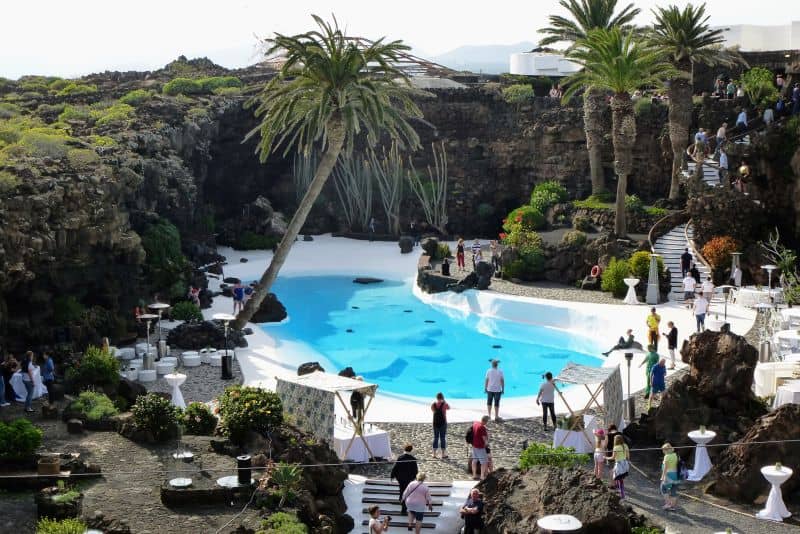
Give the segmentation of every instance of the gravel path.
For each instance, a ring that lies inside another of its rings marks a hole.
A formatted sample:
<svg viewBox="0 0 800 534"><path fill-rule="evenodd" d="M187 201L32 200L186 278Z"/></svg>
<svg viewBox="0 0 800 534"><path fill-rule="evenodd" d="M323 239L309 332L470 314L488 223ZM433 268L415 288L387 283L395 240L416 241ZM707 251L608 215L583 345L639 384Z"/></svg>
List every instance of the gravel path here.
<svg viewBox="0 0 800 534"><path fill-rule="evenodd" d="M233 378L229 380L221 380L221 367L213 367L207 364L203 364L197 367L179 367L175 372L186 374L188 378L180 388L187 406L190 402L207 402L219 396L227 386L243 383L243 377L239 365L238 360L234 359L232 369ZM148 391L159 392L171 392L172 388L166 381L163 376L159 376L155 382L145 383Z"/></svg>

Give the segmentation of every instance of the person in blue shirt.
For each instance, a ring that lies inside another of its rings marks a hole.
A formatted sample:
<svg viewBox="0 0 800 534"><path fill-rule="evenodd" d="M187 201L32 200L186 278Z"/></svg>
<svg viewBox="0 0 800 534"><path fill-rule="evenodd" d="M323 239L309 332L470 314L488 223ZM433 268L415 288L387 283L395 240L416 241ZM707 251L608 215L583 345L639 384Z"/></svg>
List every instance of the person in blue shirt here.
<svg viewBox="0 0 800 534"><path fill-rule="evenodd" d="M45 352L42 356L43 360L42 367L42 380L47 389L48 395L48 402L50 405L54 404L55 400L53 389L53 384L55 380L54 367L53 359L49 353Z"/></svg>
<svg viewBox="0 0 800 534"><path fill-rule="evenodd" d="M737 117L736 128L746 129L748 124L747 117L747 111L744 107Z"/></svg>
<svg viewBox="0 0 800 534"><path fill-rule="evenodd" d="M665 379L667 370L666 367L666 358L661 358L658 363L652 368L651 375L651 389L654 401L656 396L662 394L665 390Z"/></svg>

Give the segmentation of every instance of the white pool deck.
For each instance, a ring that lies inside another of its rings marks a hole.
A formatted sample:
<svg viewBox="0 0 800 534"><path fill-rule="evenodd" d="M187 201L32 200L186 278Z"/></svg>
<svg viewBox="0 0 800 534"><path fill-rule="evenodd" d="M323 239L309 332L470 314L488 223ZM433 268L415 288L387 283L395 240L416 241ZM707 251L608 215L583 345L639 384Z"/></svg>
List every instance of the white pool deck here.
<svg viewBox="0 0 800 534"><path fill-rule="evenodd" d="M646 317L651 306L596 304L511 296L489 290L427 295L415 289L415 294L426 303L450 307L454 313L474 313L484 316L542 325L566 330L596 339L600 347L612 347L627 328L632 328L637 341L646 341ZM420 250L419 246L410 254L401 254L397 242L369 242L322 235L309 242L296 242L281 272L282 276L321 275L370 276L395 280L414 279ZM248 337L249 349L237 352L245 384L275 389L275 377L296 375L297 366L308 359L308 349L299 350L290 343L279 342L257 325L251 324L254 333ZM427 423L431 421L430 399L382 392L380 388L365 418L371 422ZM237 251L222 247L219 252L227 258L224 277L237 277L245 281L257 280L266 268L273 253L266 251ZM503 397L499 414L505 419L541 416L541 409L534 403L540 382L530 383L530 397ZM657 305L663 331L668 321L673 321L679 330L679 346L695 329L695 319L690 311L676 302ZM447 413L449 422L472 421L485 414L485 398L448 400L453 409ZM729 304L727 317L733 332L744 335L751 327L756 315L754 310ZM589 393L581 386L567 388L564 395L572 409L584 408L589 399ZM644 353L635 355L632 363L631 390L635 392L645 386L644 370L637 368L644 358ZM603 366L621 365L623 390L627 392L627 366L622 352L615 352L603 360ZM204 314L208 319L216 312L232 313L232 299L218 297ZM476 369L476 397L481 397L484 369ZM722 306L714 303L708 316L723 315ZM557 397L556 413L567 413L566 405ZM667 359L666 340L662 336L658 351ZM221 280L210 279L210 289L217 290ZM320 360L328 372L339 372ZM507 383L522 378L506 375ZM684 367L677 354L678 368ZM245 264L239 258L248 258Z"/></svg>

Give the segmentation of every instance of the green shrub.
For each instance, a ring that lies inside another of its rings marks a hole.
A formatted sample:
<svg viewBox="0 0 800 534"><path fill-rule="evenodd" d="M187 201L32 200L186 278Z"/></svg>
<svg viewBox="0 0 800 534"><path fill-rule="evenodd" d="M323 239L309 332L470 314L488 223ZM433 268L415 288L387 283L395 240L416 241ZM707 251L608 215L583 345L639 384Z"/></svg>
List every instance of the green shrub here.
<svg viewBox="0 0 800 534"><path fill-rule="evenodd" d="M770 107L774 104L778 97L778 91L774 84L774 76L770 70L762 67L754 67L741 75L742 88L753 106Z"/></svg>
<svg viewBox="0 0 800 534"><path fill-rule="evenodd" d="M513 248L523 255L538 251L541 252L543 241L541 237L537 232L531 231L518 230L508 234L499 234L504 244Z"/></svg>
<svg viewBox="0 0 800 534"><path fill-rule="evenodd" d="M573 467L587 464L589 460L589 455L576 453L574 448L561 446L554 448L547 444L541 443L531 443L522 453L520 457L520 469L525 470L538 465L546 465L560 467Z"/></svg>
<svg viewBox="0 0 800 534"><path fill-rule="evenodd" d="M651 98L640 98L635 101L633 106L635 115L638 117L641 116L647 116L651 115L654 109L654 105Z"/></svg>
<svg viewBox="0 0 800 534"><path fill-rule="evenodd" d="M226 389L219 399L220 414L223 432L235 443L241 444L249 432L264 434L282 423L283 419L283 412L281 400L276 393L253 387L233 386Z"/></svg>
<svg viewBox="0 0 800 534"><path fill-rule="evenodd" d="M135 110L133 106L119 102L108 105L104 104L94 108L90 113L90 117L94 119L97 126L114 125L124 125L132 116Z"/></svg>
<svg viewBox="0 0 800 534"><path fill-rule="evenodd" d="M182 283L184 271L186 266L186 261L181 251L181 241L178 229L171 223L163 218L148 226L142 236L142 245L146 254L146 272L156 287L163 289L169 289ZM175 291L181 296L185 295L184 287L179 291Z"/></svg>
<svg viewBox="0 0 800 534"><path fill-rule="evenodd" d="M67 369L66 378L73 384L76 389L83 390L89 388L108 386L116 386L119 381L119 361L108 351L102 348L93 346L89 346L80 360L74 367Z"/></svg>
<svg viewBox="0 0 800 534"><path fill-rule="evenodd" d="M643 526L636 526L632 527L631 534L663 534L665 531L657 527Z"/></svg>
<svg viewBox="0 0 800 534"><path fill-rule="evenodd" d="M625 207L627 211L632 212L644 212L644 204L641 200L637 195L626 195L625 200Z"/></svg>
<svg viewBox="0 0 800 534"><path fill-rule="evenodd" d="M565 233L562 238L562 243L572 246L581 246L585 244L587 240L587 236L584 232L577 230L572 230Z"/></svg>
<svg viewBox="0 0 800 534"><path fill-rule="evenodd" d="M294 513L277 512L270 515L266 520L262 521L261 528L256 534L308 534L308 528L298 518Z"/></svg>
<svg viewBox="0 0 800 534"><path fill-rule="evenodd" d="M209 114L208 115L208 110L202 107L192 107L187 112L187 116L191 119L196 121L208 118Z"/></svg>
<svg viewBox="0 0 800 534"><path fill-rule="evenodd" d="M132 106L138 106L143 103L149 100L153 96L153 92L143 89L136 89L131 91L130 91L124 95L119 99L121 103L126 104Z"/></svg>
<svg viewBox="0 0 800 534"><path fill-rule="evenodd" d="M74 82L73 80L59 78L54 80L48 84L48 89L52 91L57 92L63 89Z"/></svg>
<svg viewBox="0 0 800 534"><path fill-rule="evenodd" d="M82 171L88 170L95 167L101 163L100 157L98 155L93 149L75 149L69 149L67 152L67 159L72 167L77 170Z"/></svg>
<svg viewBox="0 0 800 534"><path fill-rule="evenodd" d="M439 259L449 258L453 256L450 248L448 244L439 242L436 253L436 258Z"/></svg>
<svg viewBox="0 0 800 534"><path fill-rule="evenodd" d="M535 95L533 87L528 84L514 84L507 87L503 88L502 92L503 98L509 104L519 105L527 102L533 99Z"/></svg>
<svg viewBox="0 0 800 534"><path fill-rule="evenodd" d="M78 121L85 122L89 120L89 109L87 106L79 105L66 105L58 117L58 121L61 122Z"/></svg>
<svg viewBox="0 0 800 534"><path fill-rule="evenodd" d="M57 92L56 96L60 97L79 96L94 94L98 92L97 86L92 84L86 84L78 82L70 82Z"/></svg>
<svg viewBox="0 0 800 534"><path fill-rule="evenodd" d="M617 298L623 298L627 291L627 287L623 279L629 277L630 269L627 261L612 258L607 268L602 273L601 288L603 291L610 292Z"/></svg>
<svg viewBox="0 0 800 534"><path fill-rule="evenodd" d="M650 261L650 253L646 251L638 251L631 255L628 261L628 266L631 276L644 281L648 280ZM664 274L664 266L662 258L658 256L657 261L658 270L659 274Z"/></svg>
<svg viewBox="0 0 800 534"><path fill-rule="evenodd" d="M116 407L109 397L104 394L91 391L83 391L78 398L70 403L67 410L79 413L87 419L91 421L98 421L102 419L116 415L119 413Z"/></svg>
<svg viewBox="0 0 800 534"><path fill-rule="evenodd" d="M249 231L244 231L239 237L238 242L234 244L234 248L238 250L270 250L279 243L280 239L274 236L268 236Z"/></svg>
<svg viewBox="0 0 800 534"><path fill-rule="evenodd" d="M85 309L85 308L75 297L71 296L60 296L55 298L53 302L53 316L55 324L59 326L66 326L73 322L79 320Z"/></svg>
<svg viewBox="0 0 800 534"><path fill-rule="evenodd" d="M283 508L284 504L294 500L303 477L302 470L298 465L279 462L273 469L270 475L270 483L274 484L277 488L277 492L280 498L278 504L278 508Z"/></svg>
<svg viewBox="0 0 800 534"><path fill-rule="evenodd" d="M199 402L192 402L187 407L182 416L182 420L186 433L196 435L211 435L214 431L217 425L218 420L211 412L209 408L204 404Z"/></svg>
<svg viewBox="0 0 800 534"><path fill-rule="evenodd" d="M219 96L236 96L242 94L242 89L239 87L219 87L212 90L212 93Z"/></svg>
<svg viewBox="0 0 800 534"><path fill-rule="evenodd" d="M156 441L165 441L176 435L178 422L181 418L181 411L170 403L170 401L154 393L149 394L138 397L131 410L136 429L150 432Z"/></svg>
<svg viewBox="0 0 800 534"><path fill-rule="evenodd" d="M572 225L574 229L583 232L591 232L595 230L595 228L590 217L583 215L575 215L572 220Z"/></svg>
<svg viewBox="0 0 800 534"><path fill-rule="evenodd" d="M231 76L224 76L220 77L213 77L201 78L197 80L205 93L212 93L215 89L232 88L241 88L243 84L239 78Z"/></svg>
<svg viewBox="0 0 800 534"><path fill-rule="evenodd" d="M30 155L38 157L48 157L52 159L60 159L66 156L68 148L66 142L69 137L54 130L33 129L24 133L21 137L19 143Z"/></svg>
<svg viewBox="0 0 800 534"><path fill-rule="evenodd" d="M181 77L177 77L162 86L162 92L167 95L173 96L181 94L185 95L194 94L199 94L203 93L203 86L195 79Z"/></svg>
<svg viewBox="0 0 800 534"><path fill-rule="evenodd" d="M20 78L18 85L18 92L33 92L46 93L49 88L48 86L49 82L45 77L37 76L28 76Z"/></svg>
<svg viewBox="0 0 800 534"><path fill-rule="evenodd" d="M542 229L546 224L545 218L541 211L529 205L524 205L510 212L503 223L503 229L508 233L520 230L525 230L529 231Z"/></svg>
<svg viewBox="0 0 800 534"><path fill-rule="evenodd" d="M562 185L555 181L545 181L535 186L531 195L530 205L541 213L544 214L548 208L556 204L566 201L569 197L568 191Z"/></svg>
<svg viewBox="0 0 800 534"><path fill-rule="evenodd" d="M573 206L576 208L599 210L610 210L614 209L613 196L609 201L606 195L592 195L583 200L577 200L573 201Z"/></svg>
<svg viewBox="0 0 800 534"><path fill-rule="evenodd" d="M93 134L89 136L89 141L93 146L106 148L109 147L113 147L117 145L117 143L112 137Z"/></svg>
<svg viewBox="0 0 800 534"><path fill-rule="evenodd" d="M172 318L176 320L187 321L203 321L203 316L201 310L197 305L189 301L182 301L175 304L172 310Z"/></svg>
<svg viewBox="0 0 800 534"><path fill-rule="evenodd" d="M504 278L509 279L515 278L525 281L531 281L540 279L544 271L544 255L540 249L536 249L520 256L519 258L504 266L503 271Z"/></svg>
<svg viewBox="0 0 800 534"><path fill-rule="evenodd" d="M36 529L36 534L84 534L87 530L87 526L82 520L75 518L70 518L59 520L55 520L47 518L42 518L37 522Z"/></svg>
<svg viewBox="0 0 800 534"><path fill-rule="evenodd" d="M644 211L647 215L655 218L659 218L663 217L667 215L668 209L651 206L645 206Z"/></svg>
<svg viewBox="0 0 800 534"><path fill-rule="evenodd" d="M19 177L12 173L4 170L0 172L0 194L5 194L15 189L19 185L20 181Z"/></svg>
<svg viewBox="0 0 800 534"><path fill-rule="evenodd" d="M35 426L27 418L20 418L7 423L0 420L0 459L7 460L24 460L30 458L41 444L43 434L42 430Z"/></svg>
<svg viewBox="0 0 800 534"><path fill-rule="evenodd" d="M22 111L21 107L15 104L7 102L0 102L0 119L8 119L20 115Z"/></svg>

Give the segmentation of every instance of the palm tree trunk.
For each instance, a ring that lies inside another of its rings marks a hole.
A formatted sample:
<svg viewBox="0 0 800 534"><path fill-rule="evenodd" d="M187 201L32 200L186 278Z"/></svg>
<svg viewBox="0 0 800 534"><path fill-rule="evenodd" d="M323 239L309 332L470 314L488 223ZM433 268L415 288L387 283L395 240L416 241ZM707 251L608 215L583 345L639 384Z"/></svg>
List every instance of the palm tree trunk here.
<svg viewBox="0 0 800 534"><path fill-rule="evenodd" d="M611 101L612 119L612 138L615 158L614 165L618 178L616 198L615 233L619 238L627 234L625 207L625 200L627 189L627 180L632 172L632 153L636 138L636 126L632 102L629 93L616 93Z"/></svg>
<svg viewBox="0 0 800 534"><path fill-rule="evenodd" d="M605 93L597 88L589 87L584 95L584 125L589 161L592 190L592 195L598 195L605 191L605 183L602 165L602 152L604 135L606 130L604 117L607 109Z"/></svg>
<svg viewBox="0 0 800 534"><path fill-rule="evenodd" d="M320 194L332 172L343 146L345 138L344 126L337 120L328 130L328 146L320 161L315 174L298 208L288 226L286 232L277 248L267 269L261 277L252 295L231 326L235 329L242 329L259 308L268 293L287 257L313 205Z"/></svg>
<svg viewBox="0 0 800 534"><path fill-rule="evenodd" d="M671 146L673 154L672 171L669 195L669 200L676 200L679 195L680 180L686 147L689 142L689 131L692 119L692 86L690 78L678 77L671 80L668 88L669 106L669 130ZM678 69L689 74L691 70L691 62L683 61L675 65Z"/></svg>

